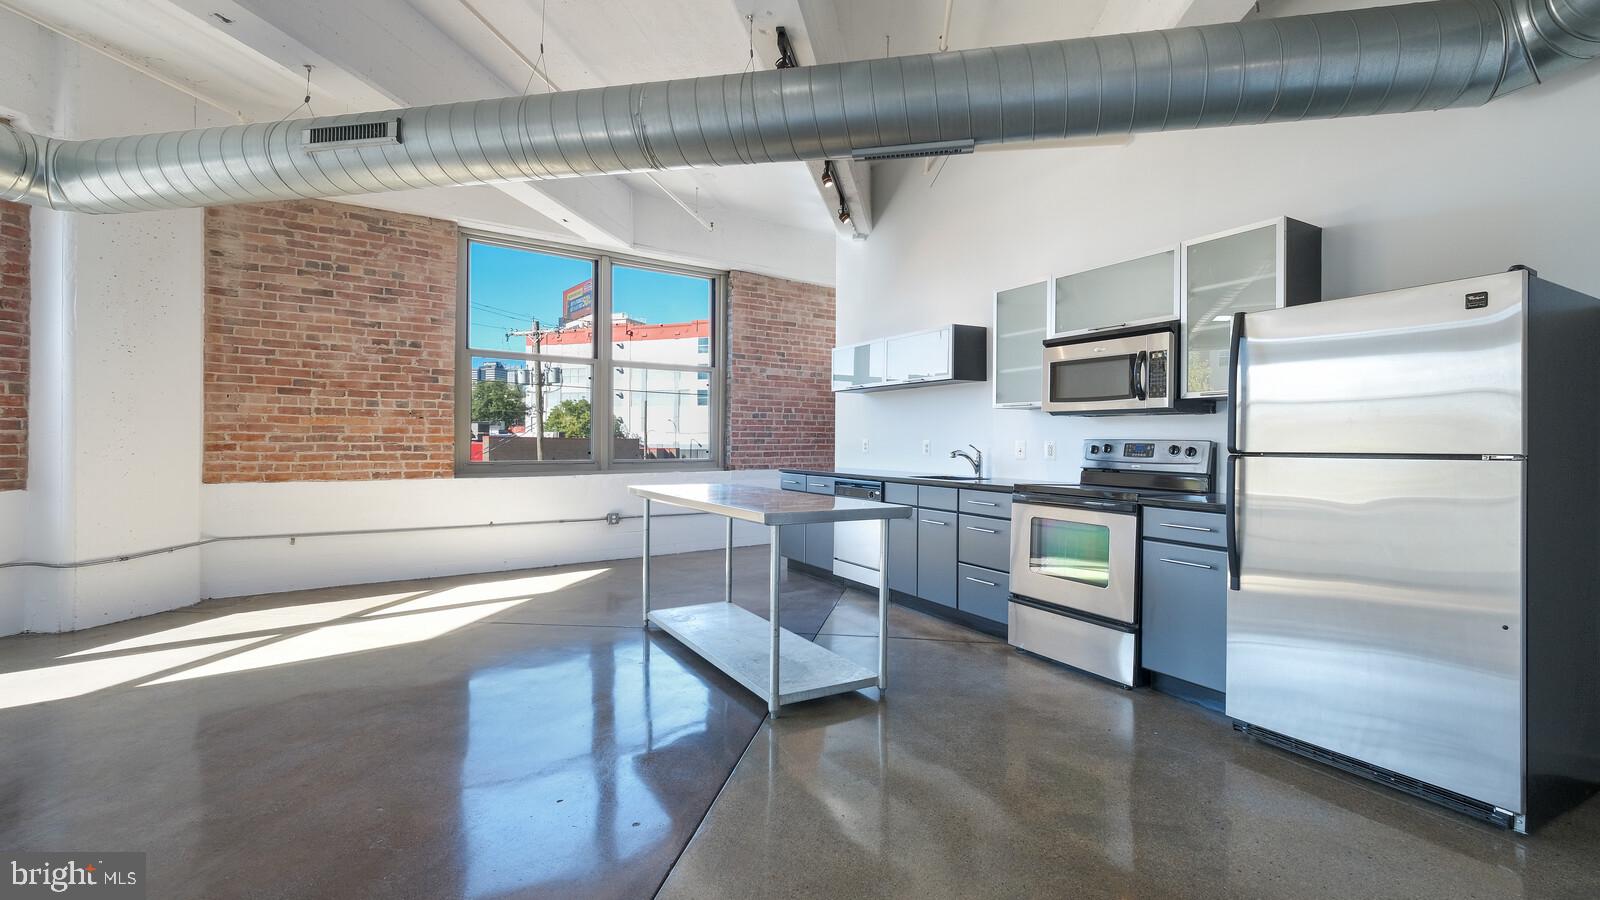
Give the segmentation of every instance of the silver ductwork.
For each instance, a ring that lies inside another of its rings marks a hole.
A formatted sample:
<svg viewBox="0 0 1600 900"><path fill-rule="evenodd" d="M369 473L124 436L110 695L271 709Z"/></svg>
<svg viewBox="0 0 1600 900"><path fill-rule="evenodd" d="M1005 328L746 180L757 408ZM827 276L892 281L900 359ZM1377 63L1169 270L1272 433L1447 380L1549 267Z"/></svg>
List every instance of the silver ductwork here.
<svg viewBox="0 0 1600 900"><path fill-rule="evenodd" d="M909 156L918 148L1034 141L1415 111L1482 104L1600 55L1600 0L1437 0L1430 2L1186 28L468 102L383 112L81 141L48 140L0 124L0 198L82 212L111 213L665 169L866 156L888 147ZM398 119L399 140L321 150L307 148L307 130Z"/></svg>

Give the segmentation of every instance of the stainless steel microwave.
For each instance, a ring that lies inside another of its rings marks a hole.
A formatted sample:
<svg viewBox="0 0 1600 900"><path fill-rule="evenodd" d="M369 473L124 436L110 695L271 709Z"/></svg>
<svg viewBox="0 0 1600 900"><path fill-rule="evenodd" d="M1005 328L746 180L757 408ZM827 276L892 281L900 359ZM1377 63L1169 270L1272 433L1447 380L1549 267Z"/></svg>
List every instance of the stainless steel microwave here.
<svg viewBox="0 0 1600 900"><path fill-rule="evenodd" d="M1210 401L1179 401L1178 333L1166 327L1155 330L1051 342L1044 347L1043 376L1043 410L1053 414L1101 415L1122 413L1207 412L1215 408Z"/></svg>

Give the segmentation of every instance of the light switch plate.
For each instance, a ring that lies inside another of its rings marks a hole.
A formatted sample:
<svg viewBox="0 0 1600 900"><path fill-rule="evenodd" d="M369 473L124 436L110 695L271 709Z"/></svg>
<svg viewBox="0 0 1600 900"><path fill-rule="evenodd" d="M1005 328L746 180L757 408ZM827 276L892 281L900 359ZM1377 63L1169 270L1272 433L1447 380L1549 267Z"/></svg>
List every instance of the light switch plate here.
<svg viewBox="0 0 1600 900"><path fill-rule="evenodd" d="M1027 445L1026 441L1019 440L1015 442L1014 449L1014 458L1019 460L1026 459Z"/></svg>
<svg viewBox="0 0 1600 900"><path fill-rule="evenodd" d="M1043 444L1043 455L1046 460L1054 460L1056 457L1056 441L1045 441Z"/></svg>

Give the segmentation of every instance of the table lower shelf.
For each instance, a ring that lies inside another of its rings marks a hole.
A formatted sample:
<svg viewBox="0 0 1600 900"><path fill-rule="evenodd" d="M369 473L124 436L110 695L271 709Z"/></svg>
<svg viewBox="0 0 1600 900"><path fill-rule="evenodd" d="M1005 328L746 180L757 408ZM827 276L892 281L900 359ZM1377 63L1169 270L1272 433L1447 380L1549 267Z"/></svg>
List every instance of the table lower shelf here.
<svg viewBox="0 0 1600 900"><path fill-rule="evenodd" d="M732 603L716 602L650 611L649 620L762 699L770 701L769 682L770 622ZM786 629L780 628L780 684L779 705L876 686L879 675Z"/></svg>

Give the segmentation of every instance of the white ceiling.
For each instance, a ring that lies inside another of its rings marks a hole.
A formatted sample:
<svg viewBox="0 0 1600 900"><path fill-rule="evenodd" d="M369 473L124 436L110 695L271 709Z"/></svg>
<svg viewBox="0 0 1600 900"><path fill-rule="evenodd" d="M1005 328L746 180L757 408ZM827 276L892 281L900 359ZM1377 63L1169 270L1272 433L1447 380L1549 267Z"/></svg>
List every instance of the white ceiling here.
<svg viewBox="0 0 1600 900"><path fill-rule="evenodd" d="M318 114L499 96L546 89L520 56L535 60L562 90L740 71L752 65L765 68L775 56L772 28L786 24L796 37L802 63L882 56L886 34L893 55L931 51L938 45L947 0L335 0L0 0L0 4L249 121L278 119L301 101L306 65L312 64L312 107ZM538 185L508 193L557 229L569 211L601 231L620 197L670 192L706 220L724 216L831 234L834 221L806 165L795 163L617 177L583 189ZM1109 18L1125 28L1162 27L1196 7L1233 0L954 0L949 45L953 49L1090 35ZM689 213L683 213L686 228L698 227ZM756 60L749 55L754 32Z"/></svg>

